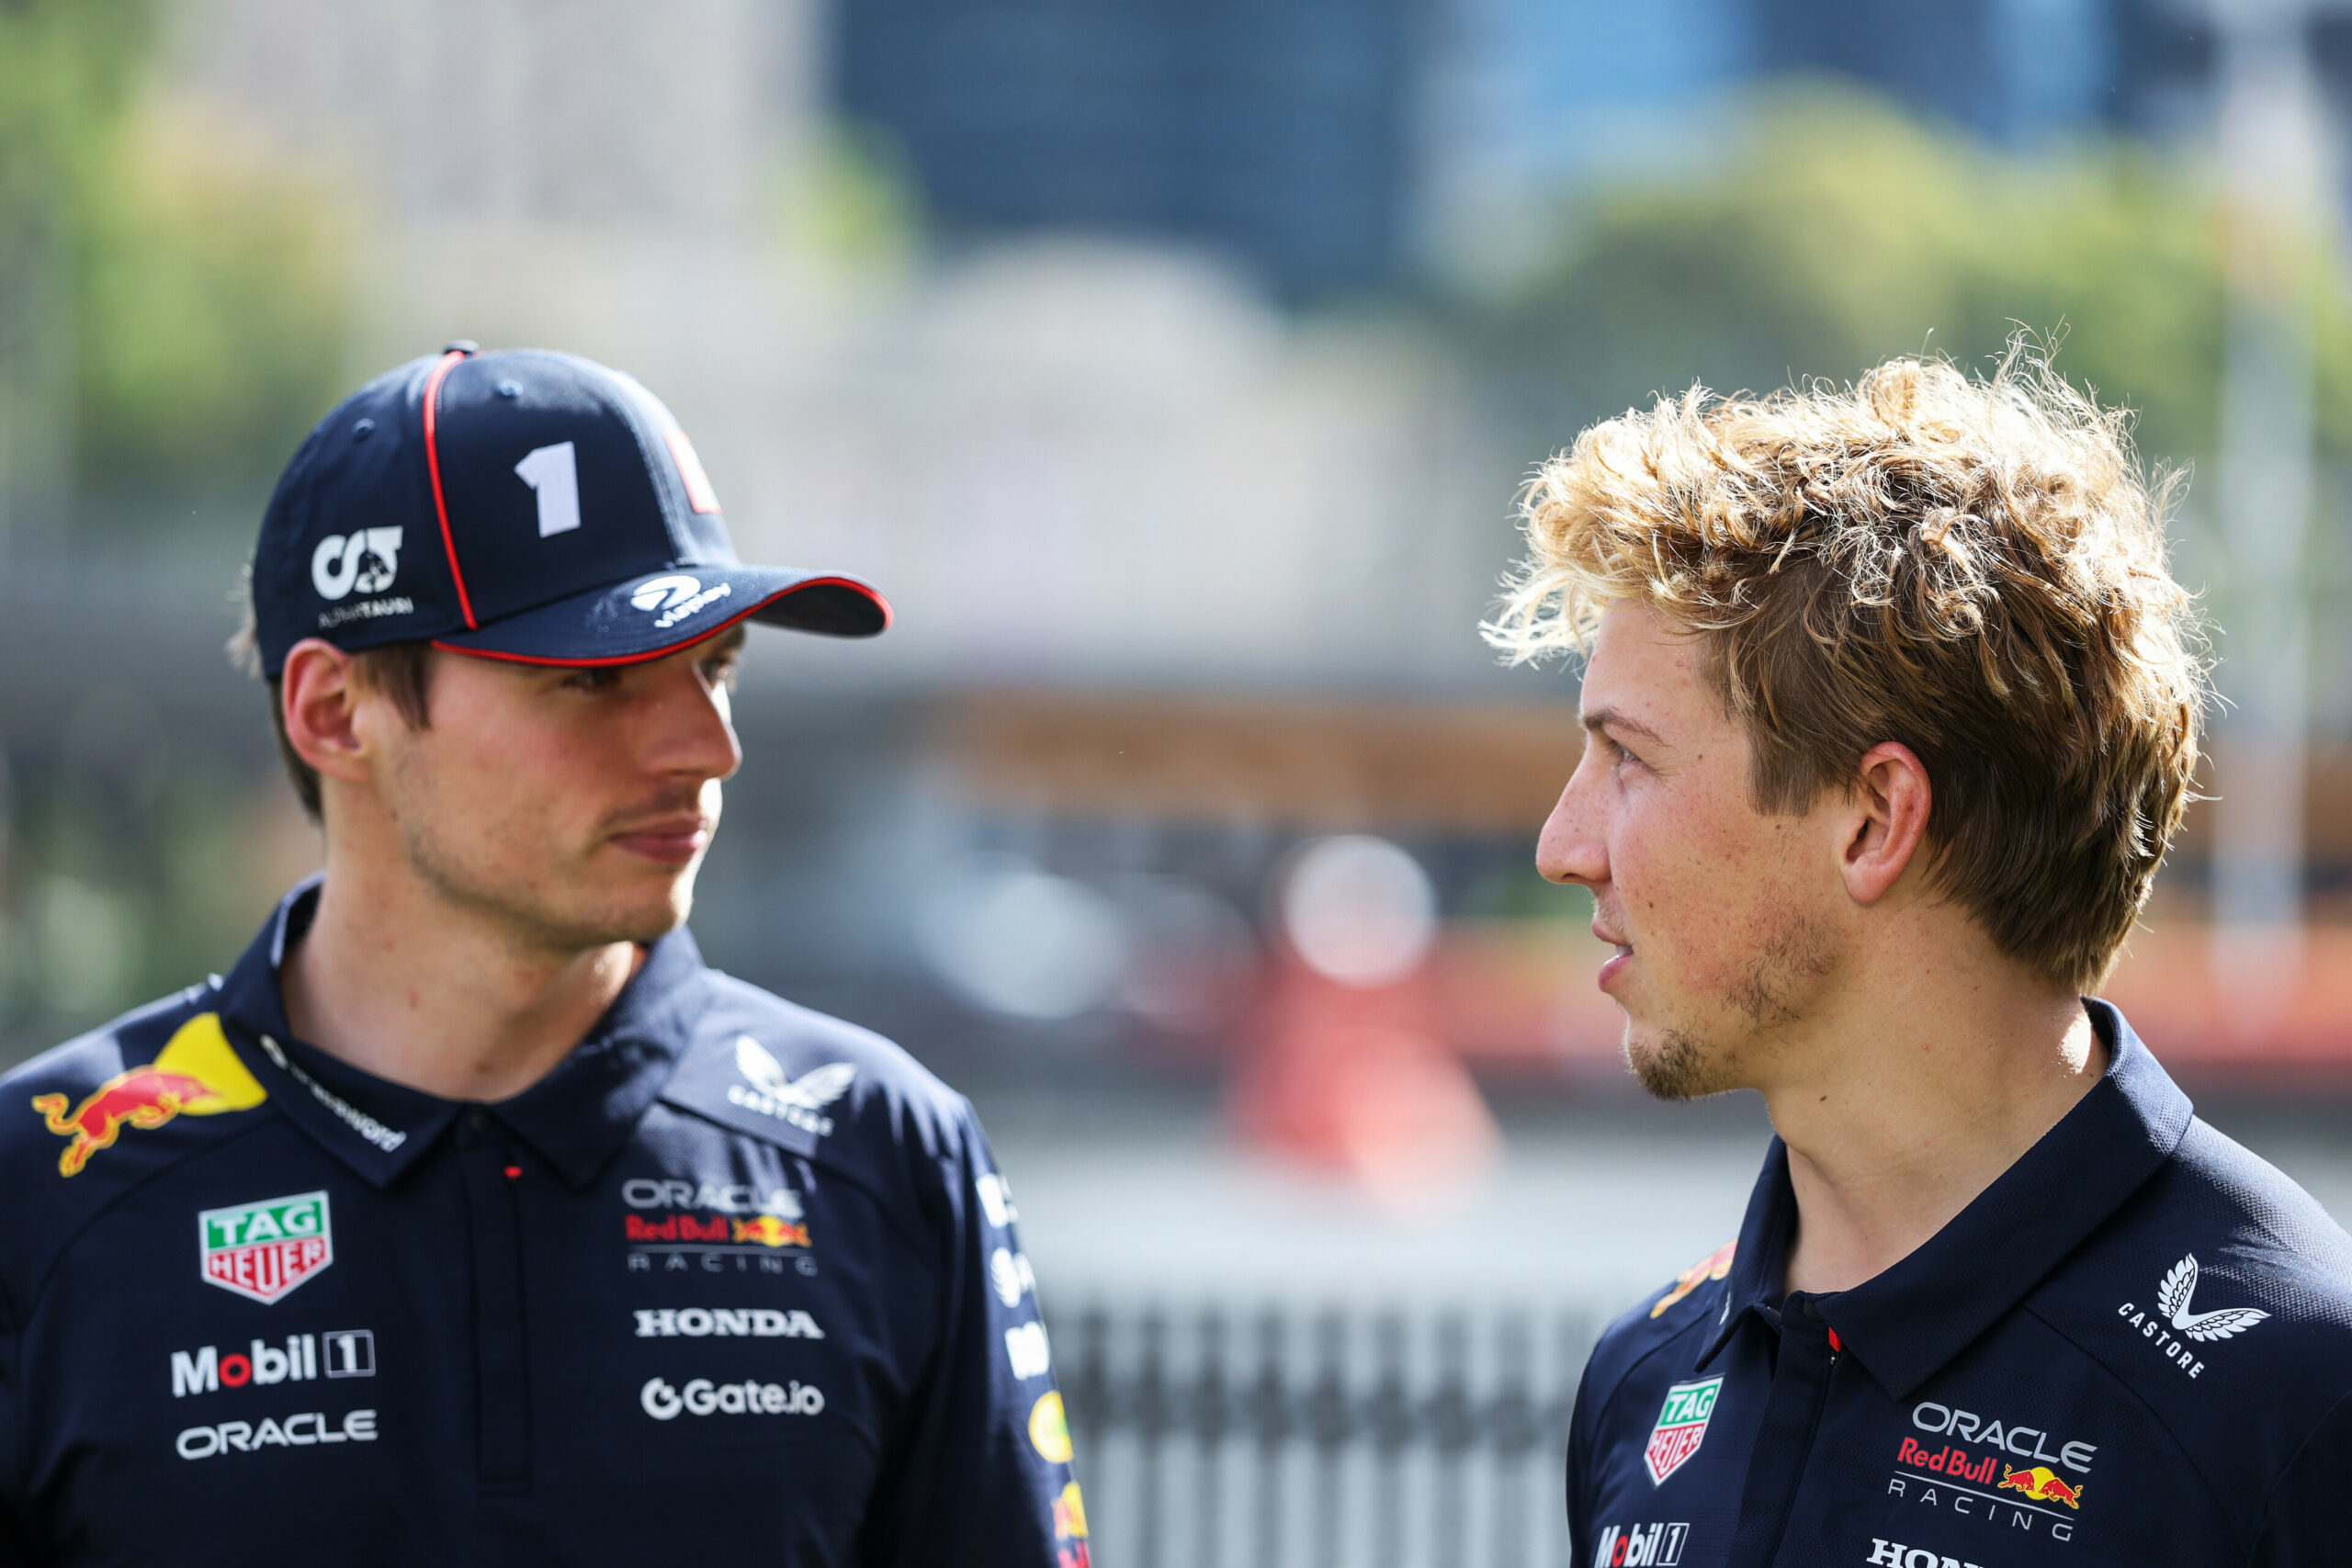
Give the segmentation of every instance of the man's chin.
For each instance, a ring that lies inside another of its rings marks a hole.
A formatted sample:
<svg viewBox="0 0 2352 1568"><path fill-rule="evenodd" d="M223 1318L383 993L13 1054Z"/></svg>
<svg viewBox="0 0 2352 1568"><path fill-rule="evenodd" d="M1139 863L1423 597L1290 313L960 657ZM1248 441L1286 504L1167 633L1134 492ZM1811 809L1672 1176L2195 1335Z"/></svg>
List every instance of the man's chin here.
<svg viewBox="0 0 2352 1568"><path fill-rule="evenodd" d="M623 942L650 946L684 924L694 904L691 878L671 887L633 889L628 895L607 894L581 899L567 910L540 910L539 921L555 945L582 950Z"/></svg>
<svg viewBox="0 0 2352 1568"><path fill-rule="evenodd" d="M1652 1096L1662 1100L1686 1100L1728 1091L1738 1087L1726 1051L1690 1032L1674 1029L1645 1029L1629 1022L1624 1045L1627 1065L1637 1082Z"/></svg>
<svg viewBox="0 0 2352 1568"><path fill-rule="evenodd" d="M619 912L612 936L606 940L631 942L649 946L684 924L694 903L693 881L690 875L661 898L649 899L638 906Z"/></svg>

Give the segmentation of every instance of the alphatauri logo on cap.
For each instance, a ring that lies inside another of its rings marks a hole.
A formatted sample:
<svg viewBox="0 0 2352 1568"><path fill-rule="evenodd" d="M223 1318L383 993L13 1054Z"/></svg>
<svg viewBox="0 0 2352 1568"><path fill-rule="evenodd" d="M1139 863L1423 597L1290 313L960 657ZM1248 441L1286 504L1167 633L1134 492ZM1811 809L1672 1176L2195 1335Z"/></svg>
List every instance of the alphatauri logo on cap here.
<svg viewBox="0 0 2352 1568"><path fill-rule="evenodd" d="M342 600L354 592L371 595L390 587L396 579L399 552L404 530L396 526L358 530L347 536L332 535L322 539L314 551L311 565L312 584L320 596L330 601Z"/></svg>

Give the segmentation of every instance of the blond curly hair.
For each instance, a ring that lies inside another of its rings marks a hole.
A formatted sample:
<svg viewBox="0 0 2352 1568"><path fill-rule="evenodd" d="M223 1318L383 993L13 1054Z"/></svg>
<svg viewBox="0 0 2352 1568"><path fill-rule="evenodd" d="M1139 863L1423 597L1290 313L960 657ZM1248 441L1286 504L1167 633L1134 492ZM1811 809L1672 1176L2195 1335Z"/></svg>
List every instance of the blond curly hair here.
<svg viewBox="0 0 2352 1568"><path fill-rule="evenodd" d="M1848 788L1865 751L1892 739L1918 754L1931 780L1929 880L1979 920L2001 950L2039 976L2087 992L2102 983L2131 929L2189 798L2208 680L2191 599L2169 574L2164 529L2177 476L2152 484L2141 474L2123 412L2099 407L2019 343L1990 377L1973 378L1946 363L1898 357L1869 370L1849 389L1814 384L1756 400L1691 392L1592 426L1542 467L1521 498L1530 558L1508 581L1504 611L1482 629L1518 660L1583 647L1610 600L1637 600L1704 637L1722 697L1751 738L1751 795L1759 811L1803 811L1827 790Z"/></svg>

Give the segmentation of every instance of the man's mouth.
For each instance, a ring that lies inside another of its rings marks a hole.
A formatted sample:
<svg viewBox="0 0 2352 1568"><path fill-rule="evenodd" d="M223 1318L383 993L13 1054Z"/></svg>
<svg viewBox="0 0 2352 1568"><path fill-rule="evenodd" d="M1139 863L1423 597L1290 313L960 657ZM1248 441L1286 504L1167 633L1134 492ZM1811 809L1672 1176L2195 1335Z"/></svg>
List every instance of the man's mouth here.
<svg viewBox="0 0 2352 1568"><path fill-rule="evenodd" d="M712 825L709 819L696 815L662 818L638 824L613 834L610 841L627 851L660 863L680 866L688 863L708 844Z"/></svg>
<svg viewBox="0 0 2352 1568"><path fill-rule="evenodd" d="M1634 944L1622 939L1596 918L1591 928L1595 938L1613 947L1612 956L1603 962L1597 977L1598 984L1602 990L1607 991L1612 980L1626 968L1634 953Z"/></svg>

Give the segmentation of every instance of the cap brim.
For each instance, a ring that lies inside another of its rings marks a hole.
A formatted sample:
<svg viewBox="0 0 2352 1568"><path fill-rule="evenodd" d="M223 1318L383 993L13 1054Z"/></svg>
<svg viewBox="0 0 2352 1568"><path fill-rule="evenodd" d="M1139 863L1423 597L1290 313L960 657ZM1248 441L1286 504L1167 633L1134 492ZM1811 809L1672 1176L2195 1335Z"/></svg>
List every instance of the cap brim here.
<svg viewBox="0 0 2352 1568"><path fill-rule="evenodd" d="M652 572L554 602L470 631L434 639L435 645L472 655L531 663L573 666L625 664L658 658L703 641L746 619L827 636L860 638L877 635L890 624L891 609L878 590L850 577L768 567L695 565Z"/></svg>

